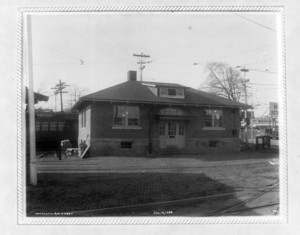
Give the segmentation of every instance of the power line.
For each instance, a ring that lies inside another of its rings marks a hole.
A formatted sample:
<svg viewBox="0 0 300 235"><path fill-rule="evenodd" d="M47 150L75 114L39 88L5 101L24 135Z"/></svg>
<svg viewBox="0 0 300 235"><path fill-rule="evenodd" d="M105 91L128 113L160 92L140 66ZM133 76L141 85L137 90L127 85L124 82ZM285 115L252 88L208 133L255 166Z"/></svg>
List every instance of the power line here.
<svg viewBox="0 0 300 235"><path fill-rule="evenodd" d="M251 49L239 52L225 56L219 57L212 59L210 60L213 61L214 61L227 58L232 57L243 54L254 51L269 47L273 46L276 43L271 43L273 44L264 45L264 46ZM201 63L196 62L194 63L192 64L194 65L201 65Z"/></svg>
<svg viewBox="0 0 300 235"><path fill-rule="evenodd" d="M257 64L264 63L268 61L274 60L276 58L271 58L269 59L265 59L267 60L253 62L245 65L246 66Z"/></svg>
<svg viewBox="0 0 300 235"><path fill-rule="evenodd" d="M272 85L273 87L273 85L277 86L277 84L269 84L271 83L267 84L255 83L250 83L253 85Z"/></svg>
<svg viewBox="0 0 300 235"><path fill-rule="evenodd" d="M251 71L261 72L265 73L278 74L275 72L273 72L266 69L264 70L253 69L249 68Z"/></svg>
<svg viewBox="0 0 300 235"><path fill-rule="evenodd" d="M247 50L233 54L230 55L217 58L215 60L227 58L242 54L254 51L265 48L270 47L276 43L273 43L271 44L260 47Z"/></svg>
<svg viewBox="0 0 300 235"><path fill-rule="evenodd" d="M71 28L63 23L52 16L51 16L55 21L66 28L70 31L78 36L82 39L86 41L87 42L88 42L98 49L115 58L119 60L125 61L122 59L118 58L114 55L106 50L100 47L92 41L87 38L83 36L79 33L75 31Z"/></svg>
<svg viewBox="0 0 300 235"><path fill-rule="evenodd" d="M55 51L70 58L80 61L81 59L70 55L57 49L51 47L41 44L39 44L37 43L38 46L43 47L49 49L47 50Z"/></svg>
<svg viewBox="0 0 300 235"><path fill-rule="evenodd" d="M250 19L240 15L239 14L235 14L235 15L244 19L255 24L265 28L274 32L275 32L277 31L273 29L259 23Z"/></svg>

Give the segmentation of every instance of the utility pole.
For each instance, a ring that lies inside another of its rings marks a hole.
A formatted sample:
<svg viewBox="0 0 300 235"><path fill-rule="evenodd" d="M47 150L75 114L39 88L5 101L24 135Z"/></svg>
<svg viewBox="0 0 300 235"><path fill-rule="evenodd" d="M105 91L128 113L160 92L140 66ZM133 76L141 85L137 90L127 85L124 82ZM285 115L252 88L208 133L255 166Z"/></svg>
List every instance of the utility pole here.
<svg viewBox="0 0 300 235"><path fill-rule="evenodd" d="M26 19L27 21L27 33L26 31L27 47L24 49L26 50L25 59L26 64L25 69L26 73L25 74L27 77L29 82L28 97L29 124L29 155L30 159L26 159L26 161L30 160L29 161L29 166L27 170L29 170L29 174L26 176L29 176L29 181L31 185L37 185L37 179L36 156L36 147L35 124L35 117L34 102L33 79L33 67L32 44L32 34L31 21L31 17L29 14Z"/></svg>
<svg viewBox="0 0 300 235"><path fill-rule="evenodd" d="M57 97L56 96L58 93L59 92L55 90L54 92L55 98L55 113L57 110ZM55 88L50 88L53 89L57 89Z"/></svg>
<svg viewBox="0 0 300 235"><path fill-rule="evenodd" d="M61 82L61 81L60 79L58 84L55 84L57 85L53 88L50 89L55 89L54 94L57 95L55 94L60 94L61 108L61 112L63 112L63 103L62 94L64 93L68 93L67 91L63 91L63 89L64 89L70 85L66 85L65 82Z"/></svg>
<svg viewBox="0 0 300 235"><path fill-rule="evenodd" d="M244 73L244 77L243 82L245 97L245 103L248 104L247 93L247 84L249 81L249 79L246 79L246 73L249 72L249 69L246 69L244 65L243 68L240 69L240 71Z"/></svg>
<svg viewBox="0 0 300 235"><path fill-rule="evenodd" d="M142 81L142 72L145 67L145 65L144 64L153 62L151 61L144 61L144 58L150 58L150 55L146 55L142 53L140 54L134 54L132 55L140 58L138 62L136 63L139 64L140 64L140 69L139 67L140 71L140 81Z"/></svg>
<svg viewBox="0 0 300 235"><path fill-rule="evenodd" d="M247 84L249 81L249 79L246 79L246 73L249 72L249 69L246 69L245 65L243 66L238 66L236 67L241 69L239 70L244 73L244 75L243 82L242 82L244 90L245 98L245 104L248 104L248 97L247 88ZM246 144L248 147L248 130L247 132L248 127L246 125L245 130L245 138ZM247 110L244 110L244 117L246 121L247 119L246 120L247 117ZM252 115L251 113L251 117L252 119Z"/></svg>

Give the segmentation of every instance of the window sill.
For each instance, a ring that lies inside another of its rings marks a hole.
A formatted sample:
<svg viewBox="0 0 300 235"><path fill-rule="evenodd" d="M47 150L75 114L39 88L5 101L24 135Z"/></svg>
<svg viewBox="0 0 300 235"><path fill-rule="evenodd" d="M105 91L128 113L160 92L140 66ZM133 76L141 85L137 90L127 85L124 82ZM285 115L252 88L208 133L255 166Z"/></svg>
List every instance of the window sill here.
<svg viewBox="0 0 300 235"><path fill-rule="evenodd" d="M113 126L112 129L125 129L134 130L138 130L143 129L139 126Z"/></svg>
<svg viewBox="0 0 300 235"><path fill-rule="evenodd" d="M218 127L213 128L215 127L205 127L201 129L206 130L220 130L224 131L225 129L226 128Z"/></svg>

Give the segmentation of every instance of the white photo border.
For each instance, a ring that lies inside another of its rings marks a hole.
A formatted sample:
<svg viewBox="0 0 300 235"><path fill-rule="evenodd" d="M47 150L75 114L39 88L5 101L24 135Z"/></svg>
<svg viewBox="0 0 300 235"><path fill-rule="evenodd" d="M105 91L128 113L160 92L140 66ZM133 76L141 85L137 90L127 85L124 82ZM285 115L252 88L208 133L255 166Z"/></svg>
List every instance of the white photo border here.
<svg viewBox="0 0 300 235"><path fill-rule="evenodd" d="M270 224L287 223L288 207L288 181L287 177L288 173L287 166L287 113L286 80L286 56L285 33L285 10L284 6L106 6L96 6L94 7L23 7L18 8L17 24L17 176L18 224L45 225L133 225L162 224ZM194 13L220 13L233 12L278 13L278 49L279 57L278 61L279 69L279 102L280 142L280 216L232 217L219 217L215 218L209 217L122 217L92 217L88 218L84 217L49 217L35 218L26 216L26 207L25 160L26 149L25 118L24 102L25 100L25 90L23 78L23 69L24 20L26 15L34 14L61 13L104 13L106 12L113 13L132 12L147 13L151 12Z"/></svg>

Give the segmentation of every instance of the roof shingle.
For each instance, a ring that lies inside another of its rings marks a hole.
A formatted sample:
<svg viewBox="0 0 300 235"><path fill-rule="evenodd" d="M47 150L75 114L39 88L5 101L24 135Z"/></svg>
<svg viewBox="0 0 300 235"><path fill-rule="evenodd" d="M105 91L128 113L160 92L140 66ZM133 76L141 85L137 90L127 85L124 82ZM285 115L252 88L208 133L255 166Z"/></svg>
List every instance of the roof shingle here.
<svg viewBox="0 0 300 235"><path fill-rule="evenodd" d="M185 89L185 98L183 99L162 98L157 96L152 92L144 85L138 81L126 81L126 82L110 87L80 98L80 100L74 105L73 109L77 109L86 101L114 101L123 102L144 103L163 104L186 105L209 106L223 106L241 108L250 108L251 106L238 102L233 101L219 96L184 86L177 84L176 85ZM157 86L167 86L167 83L158 83L150 82Z"/></svg>

